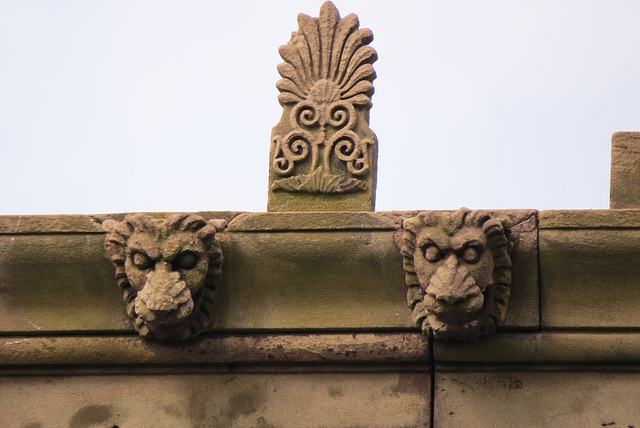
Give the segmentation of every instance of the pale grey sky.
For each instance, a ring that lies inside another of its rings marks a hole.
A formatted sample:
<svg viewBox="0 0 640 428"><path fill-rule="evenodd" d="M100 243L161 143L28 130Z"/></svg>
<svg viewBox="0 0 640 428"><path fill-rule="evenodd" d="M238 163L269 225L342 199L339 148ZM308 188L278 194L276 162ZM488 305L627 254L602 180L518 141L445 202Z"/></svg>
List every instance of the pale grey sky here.
<svg viewBox="0 0 640 428"><path fill-rule="evenodd" d="M300 12L317 17L322 1L218 2L211 1L67 0L0 0L0 214L104 213L137 211L266 210L269 134L282 112L276 98L278 49L297 28L296 15ZM370 125L379 139L377 210L480 208L608 208L610 134L620 130L640 130L640 1L388 1L336 0L340 14L358 13L362 27L371 28L379 57Z"/></svg>

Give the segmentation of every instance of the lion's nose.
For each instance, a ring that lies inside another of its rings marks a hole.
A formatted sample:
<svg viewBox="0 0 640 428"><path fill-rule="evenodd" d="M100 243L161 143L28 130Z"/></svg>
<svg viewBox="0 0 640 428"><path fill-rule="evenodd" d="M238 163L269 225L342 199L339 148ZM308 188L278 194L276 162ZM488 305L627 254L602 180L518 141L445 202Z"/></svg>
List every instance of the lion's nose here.
<svg viewBox="0 0 640 428"><path fill-rule="evenodd" d="M427 292L433 295L435 299L451 304L463 299L466 294L465 292L468 284L464 284L471 279L468 275L468 271L464 267L459 265L455 254L452 253L447 256L444 264L439 268L431 279Z"/></svg>
<svg viewBox="0 0 640 428"><path fill-rule="evenodd" d="M426 290L440 306L454 306L464 302L471 297L476 289L476 282L464 265L459 265L456 255L452 253L447 256L444 264L438 269L431 279L429 286Z"/></svg>
<svg viewBox="0 0 640 428"><path fill-rule="evenodd" d="M168 273L172 272L172 266L166 261L162 259L156 262L154 272Z"/></svg>
<svg viewBox="0 0 640 428"><path fill-rule="evenodd" d="M176 297L186 288L184 283L177 272L166 271L167 262L157 262L156 269L148 274L146 283L143 289L139 293L138 297L142 300L149 309L156 311L169 311L177 309L181 302Z"/></svg>

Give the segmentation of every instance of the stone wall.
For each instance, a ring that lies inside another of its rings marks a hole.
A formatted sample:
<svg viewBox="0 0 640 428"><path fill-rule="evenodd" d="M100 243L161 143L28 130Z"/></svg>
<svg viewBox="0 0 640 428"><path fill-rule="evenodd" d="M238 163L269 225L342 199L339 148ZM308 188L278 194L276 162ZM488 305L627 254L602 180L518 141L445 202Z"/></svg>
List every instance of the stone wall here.
<svg viewBox="0 0 640 428"><path fill-rule="evenodd" d="M151 426L323 427L506 426L634 426L640 418L634 401L640 390L640 302L636 285L640 276L636 255L640 237L640 210L548 211L495 211L496 215L510 219L516 236L511 299L507 318L494 335L473 341L446 341L425 337L411 319L398 240L399 219L414 216L415 212L369 213L198 213L205 218L226 219L229 227L217 234L225 259L212 327L197 338L179 342L162 342L139 337L126 313L112 268L104 253L102 223L109 217L120 221L125 215L81 216L12 216L0 218L0 304L1 426L105 426L132 427Z"/></svg>

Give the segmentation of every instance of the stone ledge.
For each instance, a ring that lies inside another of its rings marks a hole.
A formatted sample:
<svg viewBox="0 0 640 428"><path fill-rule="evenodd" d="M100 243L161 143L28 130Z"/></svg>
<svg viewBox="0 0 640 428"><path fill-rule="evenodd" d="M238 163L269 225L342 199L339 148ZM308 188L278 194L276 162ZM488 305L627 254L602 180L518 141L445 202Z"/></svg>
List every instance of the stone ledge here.
<svg viewBox="0 0 640 428"><path fill-rule="evenodd" d="M246 213L235 218L229 225L228 232L278 231L330 230L368 230L372 229L383 230L396 230L396 221L390 216L383 213L365 212L283 212L281 213Z"/></svg>
<svg viewBox="0 0 640 428"><path fill-rule="evenodd" d="M558 332L514 333L500 332L488 338L472 342L448 342L434 341L434 362L467 363L511 363L570 364L623 363L640 363L640 332Z"/></svg>
<svg viewBox="0 0 640 428"><path fill-rule="evenodd" d="M116 213L112 214L82 215L16 215L0 216L0 235L6 235L68 233L93 233L104 234L101 223L105 220L110 219L121 221L128 213ZM194 213L202 216L207 219L224 219L228 221L240 214L242 212L222 211L206 211ZM158 213L147 213L153 217L162 218L167 217L174 213L168 213L156 212Z"/></svg>
<svg viewBox="0 0 640 428"><path fill-rule="evenodd" d="M627 209L623 210L551 210L539 212L539 229L607 229L630 228L640 228L640 210L636 209Z"/></svg>
<svg viewBox="0 0 640 428"><path fill-rule="evenodd" d="M105 364L110 365L133 364L274 364L282 363L293 364L346 364L428 362L430 353L428 340L417 333L365 333L349 334L221 335L205 335L200 339L176 344L147 341L137 336L112 336L80 337L68 336L46 337L5 337L0 340L0 365L41 365L45 364L66 365L88 365Z"/></svg>
<svg viewBox="0 0 640 428"><path fill-rule="evenodd" d="M192 212L207 219L223 219L230 222L228 232L274 231L335 230L393 230L397 228L399 217L412 217L425 210L413 210L415 211L361 212L267 212L211 211ZM14 215L0 216L0 235L71 233L104 233L101 223L108 219L122 221L128 213L113 213L111 214L79 215ZM536 214L536 210L524 209L516 210L486 210L493 214L508 217L515 225ZM148 215L158 218L165 218L174 213L168 212L149 212ZM640 225L640 216L636 224ZM558 213L565 213L568 211L558 211Z"/></svg>
<svg viewBox="0 0 640 428"><path fill-rule="evenodd" d="M176 344L161 343L146 341L136 336L105 336L5 337L0 340L0 366L52 365L213 364L306 364L320 365L430 363L429 341L419 333L401 333L311 334L263 334L207 335L198 340ZM576 364L640 364L640 332L548 332L526 333L498 332L494 336L473 342L433 341L433 363L478 364L528 364L551 365Z"/></svg>

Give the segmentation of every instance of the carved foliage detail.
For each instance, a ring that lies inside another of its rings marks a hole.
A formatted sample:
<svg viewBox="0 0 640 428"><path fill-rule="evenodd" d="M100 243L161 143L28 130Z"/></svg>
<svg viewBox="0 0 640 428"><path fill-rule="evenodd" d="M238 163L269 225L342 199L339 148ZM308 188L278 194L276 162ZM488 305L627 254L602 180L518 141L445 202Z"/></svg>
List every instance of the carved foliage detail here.
<svg viewBox="0 0 640 428"><path fill-rule="evenodd" d="M359 114L357 108L369 110L374 89L372 82L376 76L372 64L378 58L375 50L368 45L374 37L369 29L359 29L358 17L352 13L341 20L338 11L330 1L322 5L319 18L312 18L303 14L298 15L299 31L293 33L287 45L281 47L279 51L285 62L278 65L278 70L282 78L276 85L280 92L278 99L283 106L290 106L289 124L292 130L285 135L275 135L272 139L272 167L277 175L285 177L272 183L272 190L314 193L347 193L366 189L366 183L358 177L365 176L370 171L369 146L375 143L373 135L364 137L355 130ZM297 164L305 162L306 172L295 171Z"/></svg>
<svg viewBox="0 0 640 428"><path fill-rule="evenodd" d="M102 224L107 234L105 242L106 254L116 268L116 279L122 291L127 314L133 319L135 328L141 336L161 340L184 340L196 336L209 327L214 311L214 293L220 281L223 258L216 237L216 228L223 229L227 226L224 220L206 220L200 216L182 213L172 215L166 219L156 219L146 214L129 214L121 223L109 219Z"/></svg>
<svg viewBox="0 0 640 428"><path fill-rule="evenodd" d="M496 328L506 317L510 296L513 238L507 223L482 211L473 211L463 208L455 212L424 212L403 222L403 239L402 254L404 258L405 279L408 287L407 297L409 306L413 309L413 319L426 335L441 339L474 339L480 336L492 334Z"/></svg>

